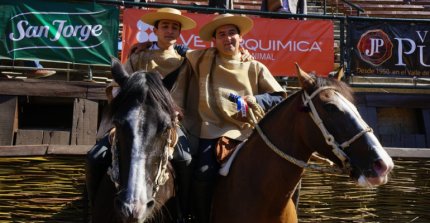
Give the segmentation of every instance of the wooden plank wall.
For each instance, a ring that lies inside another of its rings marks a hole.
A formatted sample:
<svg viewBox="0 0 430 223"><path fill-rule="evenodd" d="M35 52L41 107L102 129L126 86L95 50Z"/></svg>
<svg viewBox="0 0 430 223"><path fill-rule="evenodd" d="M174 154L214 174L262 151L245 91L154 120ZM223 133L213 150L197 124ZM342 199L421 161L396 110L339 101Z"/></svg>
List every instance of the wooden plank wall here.
<svg viewBox="0 0 430 223"><path fill-rule="evenodd" d="M425 137L427 143L427 147L430 147L430 108L426 108L428 109L422 109L422 111L424 126L425 132L427 133Z"/></svg>
<svg viewBox="0 0 430 223"><path fill-rule="evenodd" d="M97 102L85 99L76 98L74 102L73 121L72 129L71 134L71 145L86 145L95 144L97 131L98 104Z"/></svg>
<svg viewBox="0 0 430 223"><path fill-rule="evenodd" d="M69 145L70 143L70 132L68 131L63 131L43 129L18 129L17 132L16 141L15 145L31 145L50 144L65 145Z"/></svg>
<svg viewBox="0 0 430 223"><path fill-rule="evenodd" d="M16 96L0 95L0 145L13 145L13 141L14 133L17 127L17 98Z"/></svg>
<svg viewBox="0 0 430 223"><path fill-rule="evenodd" d="M360 92L356 93L357 101L357 106L365 121L373 128L376 135L380 140L383 146L402 148L430 148L430 96L423 94L396 94L364 93Z"/></svg>
<svg viewBox="0 0 430 223"><path fill-rule="evenodd" d="M28 79L22 80L7 80L0 81L0 145L10 146L15 144L20 146L24 145L95 145L96 139L99 111L98 102L106 100L105 91L106 84L86 82L82 82L47 80ZM74 98L73 117L70 117L73 121L71 129L56 128L39 126L35 128L31 126L28 130L24 125L23 129L18 129L18 112L19 106L18 97L45 97L68 98ZM14 135L16 132L16 142L14 142Z"/></svg>

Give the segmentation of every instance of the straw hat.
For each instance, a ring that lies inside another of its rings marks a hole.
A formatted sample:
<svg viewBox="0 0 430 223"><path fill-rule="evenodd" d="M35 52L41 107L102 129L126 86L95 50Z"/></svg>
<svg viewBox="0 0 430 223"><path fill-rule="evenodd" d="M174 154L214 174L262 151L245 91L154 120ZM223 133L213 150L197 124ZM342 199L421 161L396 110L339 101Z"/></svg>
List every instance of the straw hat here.
<svg viewBox="0 0 430 223"><path fill-rule="evenodd" d="M242 36L249 32L252 29L253 25L253 20L245 16L229 14L221 14L212 19L213 20L209 22L202 27L199 32L199 35L202 40L209 41L211 40L216 29L221 26L231 24L237 26L239 29L240 35Z"/></svg>
<svg viewBox="0 0 430 223"><path fill-rule="evenodd" d="M180 10L178 10L173 8L169 8L165 7L167 8L161 8L159 9L155 12L151 12L146 14L141 17L141 20L146 23L151 25L155 25L155 22L161 20L170 20L177 21L182 24L181 25L181 30L188 30L193 28L196 26L196 22L190 18L182 15Z"/></svg>

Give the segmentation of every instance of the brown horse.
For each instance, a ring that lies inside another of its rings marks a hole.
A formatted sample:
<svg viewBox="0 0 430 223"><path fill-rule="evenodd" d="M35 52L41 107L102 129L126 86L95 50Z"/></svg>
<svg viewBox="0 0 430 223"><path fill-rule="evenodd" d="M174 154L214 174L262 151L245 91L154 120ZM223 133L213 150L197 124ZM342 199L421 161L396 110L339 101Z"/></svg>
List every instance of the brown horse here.
<svg viewBox="0 0 430 223"><path fill-rule="evenodd" d="M176 216L172 216L173 212L167 212L166 204L169 200L173 206L174 186L172 174L169 163L169 158L173 150L175 130L176 108L170 95L163 85L159 74L147 72L137 72L131 75L126 72L118 60L114 60L112 66L112 73L114 80L121 86L121 91L113 100L110 106L110 114L116 129L112 137L112 163L107 173L102 180L95 195L91 212L93 223L99 222L103 223L114 222L174 222Z"/></svg>
<svg viewBox="0 0 430 223"><path fill-rule="evenodd" d="M337 164L340 168L327 169L333 171L341 171L350 175L359 185L369 187L385 184L394 165L392 160L383 148L369 127L360 116L356 108L351 102L351 91L345 83L334 79L314 77L304 72L297 66L299 79L302 90L292 95L274 108L266 115L256 127L256 130L243 145L232 164L228 176L220 177L215 190L211 218L213 223L288 223L297 222L297 214L291 196L305 169L311 167L318 169L324 168L319 166L309 166L307 162L313 153L317 152Z"/></svg>

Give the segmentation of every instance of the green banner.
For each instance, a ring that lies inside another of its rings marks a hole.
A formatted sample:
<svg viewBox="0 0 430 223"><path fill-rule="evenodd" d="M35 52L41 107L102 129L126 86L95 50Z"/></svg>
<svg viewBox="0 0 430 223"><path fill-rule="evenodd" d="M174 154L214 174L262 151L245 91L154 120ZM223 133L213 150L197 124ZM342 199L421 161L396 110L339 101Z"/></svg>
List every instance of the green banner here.
<svg viewBox="0 0 430 223"><path fill-rule="evenodd" d="M118 53L118 40L119 10L113 6L109 6L88 2L78 2L39 0L0 0L0 56L12 59L36 59L56 61L63 61L72 63L93 64L110 64L111 56L117 57Z"/></svg>

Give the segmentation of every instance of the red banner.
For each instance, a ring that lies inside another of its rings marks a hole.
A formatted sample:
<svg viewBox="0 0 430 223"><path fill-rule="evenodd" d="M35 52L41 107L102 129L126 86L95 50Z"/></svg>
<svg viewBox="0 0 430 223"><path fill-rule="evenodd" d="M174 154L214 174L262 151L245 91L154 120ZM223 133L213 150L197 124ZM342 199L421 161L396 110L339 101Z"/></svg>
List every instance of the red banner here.
<svg viewBox="0 0 430 223"><path fill-rule="evenodd" d="M333 23L329 21L318 20L306 21L279 19L271 19L255 17L251 17L254 21L254 29L244 36L243 47L249 50L255 59L265 64L274 76L295 76L296 72L294 64L296 62L306 71L313 72L326 77L329 72L333 70L334 60L334 48ZM156 41L156 37L152 30L153 27L145 23L140 20L141 16L149 11L145 10L131 9L124 10L122 42L122 60L124 63L130 47L137 42ZM191 30L182 31L178 43L186 44L191 49L199 49L213 46L212 43L201 40L198 35L198 31L201 27L212 19L214 15L183 13L197 22L197 27Z"/></svg>

